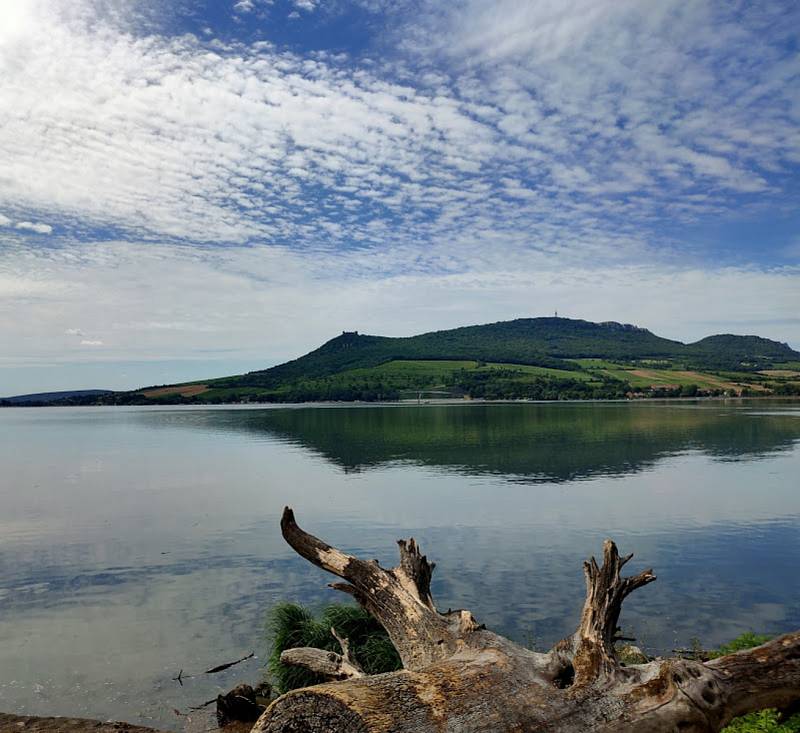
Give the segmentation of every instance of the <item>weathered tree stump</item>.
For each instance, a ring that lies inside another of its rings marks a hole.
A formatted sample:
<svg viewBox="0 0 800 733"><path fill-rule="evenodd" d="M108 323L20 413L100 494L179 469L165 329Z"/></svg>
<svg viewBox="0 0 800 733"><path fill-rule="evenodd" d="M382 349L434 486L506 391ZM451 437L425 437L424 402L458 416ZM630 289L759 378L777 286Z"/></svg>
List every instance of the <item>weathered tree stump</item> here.
<svg viewBox="0 0 800 733"><path fill-rule="evenodd" d="M365 677L349 657L345 640L342 655L310 649L286 651L288 660L340 680L289 692L271 704L252 729L256 733L520 733L530 731L647 733L718 731L735 716L767 707L785 707L800 699L800 632L787 634L761 646L704 663L682 659L660 660L624 667L615 652L615 635L623 601L631 592L657 579L650 569L629 578L620 574L631 555L621 558L613 541L604 542L602 566L592 558L584 564L587 592L578 630L546 653L532 652L486 629L466 610L438 612L431 597L430 584L433 567L413 540L399 542L401 564L391 569L346 554L298 528L292 510L286 507L281 523L284 538L302 557L346 581L331 586L350 594L385 627L403 662L403 671Z"/></svg>

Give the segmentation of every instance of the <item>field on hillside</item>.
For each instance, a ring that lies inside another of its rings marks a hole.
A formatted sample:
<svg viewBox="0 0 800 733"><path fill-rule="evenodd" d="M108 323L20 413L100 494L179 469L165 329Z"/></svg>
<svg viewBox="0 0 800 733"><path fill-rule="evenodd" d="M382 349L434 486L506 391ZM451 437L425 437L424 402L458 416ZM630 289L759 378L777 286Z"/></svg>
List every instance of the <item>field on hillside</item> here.
<svg viewBox="0 0 800 733"><path fill-rule="evenodd" d="M153 399L178 396L187 397L193 397L208 391L208 386L204 383L202 384L193 383L149 389L140 392L143 396Z"/></svg>
<svg viewBox="0 0 800 733"><path fill-rule="evenodd" d="M487 363L475 361L437 360L396 360L371 368L355 369L344 371L334 377L348 379L367 378L378 375L392 378L413 380L418 379L427 382L443 379L457 371L486 372L501 370L510 370L518 373L518 377L523 380L539 377L571 378L581 380L592 380L591 374L581 371L564 370L545 367L504 363Z"/></svg>
<svg viewBox="0 0 800 733"><path fill-rule="evenodd" d="M150 389L139 393L153 400L169 400L184 397L204 402L252 400L277 401L372 399L390 400L414 397L421 393L445 396L481 395L499 398L510 392L518 396L536 395L531 389L543 383L560 385L562 389L571 385L585 385L587 389L600 387L603 378L580 369L564 370L537 366L482 362L470 360L395 360L375 367L346 370L330 376L289 380L275 387L230 387L223 380L211 380L202 384L188 384Z"/></svg>
<svg viewBox="0 0 800 733"><path fill-rule="evenodd" d="M703 390L715 390L719 389L730 392L739 392L744 385L756 390L764 389L750 373L733 374L725 376L677 368L656 368L615 364L606 360L583 359L575 360L591 373L602 373L628 383L634 388L660 387L664 388L694 385Z"/></svg>
<svg viewBox="0 0 800 733"><path fill-rule="evenodd" d="M585 399L624 398L630 391L656 394L740 394L744 388L751 393L767 393L772 390L784 390L783 395L800 390L800 372L793 363L780 364L780 368L751 372L707 372L688 369L664 359L644 360L634 364L587 358L564 361L576 367L569 369L469 360L395 360L373 367L351 369L327 376L287 379L273 387L253 386L230 386L225 379L147 389L138 394L154 401L228 402L251 401L279 402L374 400L395 400L426 396L472 397L490 399Z"/></svg>
<svg viewBox="0 0 800 733"><path fill-rule="evenodd" d="M382 394L389 398L415 397L420 391L458 396L470 391L467 386L484 385L502 383L507 387L512 384L522 387L546 380L572 380L576 382L587 383L593 381L593 375L581 370L563 370L544 367L497 363L486 363L469 360L395 360L375 367L346 370L334 375L312 379L303 379L282 386L275 392L284 394L322 391L334 395L343 392L356 392L364 394Z"/></svg>

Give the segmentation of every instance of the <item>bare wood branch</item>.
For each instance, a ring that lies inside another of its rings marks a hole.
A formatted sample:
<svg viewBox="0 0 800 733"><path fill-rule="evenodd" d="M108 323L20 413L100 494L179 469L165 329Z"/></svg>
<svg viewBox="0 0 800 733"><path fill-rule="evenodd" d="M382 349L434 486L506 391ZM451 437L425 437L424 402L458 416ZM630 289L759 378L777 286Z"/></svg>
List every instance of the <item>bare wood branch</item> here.
<svg viewBox="0 0 800 733"><path fill-rule="evenodd" d="M399 654L406 669L418 669L455 652L465 634L478 630L479 626L467 612L443 615L437 612L430 591L430 582L434 565L428 562L413 539L399 542L400 554L400 566L389 570L382 568L377 561L365 561L342 552L301 529L297 524L292 510L286 506L281 522L282 533L287 541L300 555L316 565L344 579L347 583L334 583L332 587L350 594L374 617L384 626Z"/></svg>
<svg viewBox="0 0 800 733"><path fill-rule="evenodd" d="M330 680L342 680L363 677L364 673L362 669L344 656L335 652L309 647L298 647L286 650L280 655L281 662L289 665L303 667Z"/></svg>
<svg viewBox="0 0 800 733"><path fill-rule="evenodd" d="M342 656L345 665L363 674L363 671L357 661L352 656L350 652L349 639L339 636L334 627L331 627L330 631L339 644L342 650Z"/></svg>
<svg viewBox="0 0 800 733"><path fill-rule="evenodd" d="M615 636L623 601L635 590L657 579L650 568L634 576L621 578L621 570L634 554L621 557L613 540L605 540L603 550L603 564L599 567L594 557L583 564L586 581L586 596L579 626L573 638L573 662L576 686L590 684L602 677L617 677L620 667L617 661L615 647Z"/></svg>
<svg viewBox="0 0 800 733"><path fill-rule="evenodd" d="M415 540L411 537L408 541L402 540L397 541L400 551L400 566L393 571L395 575L401 578L401 582L406 579L414 585L416 594L422 603L432 611L436 611L430 590L430 585L435 563L428 563L426 556L422 555Z"/></svg>

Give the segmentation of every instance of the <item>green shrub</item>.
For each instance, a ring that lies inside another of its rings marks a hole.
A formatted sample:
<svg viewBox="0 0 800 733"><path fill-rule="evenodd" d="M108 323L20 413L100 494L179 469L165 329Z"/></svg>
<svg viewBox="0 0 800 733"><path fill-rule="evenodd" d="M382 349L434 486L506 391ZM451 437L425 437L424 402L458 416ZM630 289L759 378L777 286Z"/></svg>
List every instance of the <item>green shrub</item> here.
<svg viewBox="0 0 800 733"><path fill-rule="evenodd" d="M332 626L341 637L349 639L351 653L367 674L375 674L397 670L402 668L399 656L382 626L365 611L355 606L336 604L325 607L317 618L307 609L294 603L281 603L272 608L267 617L266 630L272 647L267 666L279 693L323 682L323 678L305 669L282 664L279 657L284 650L297 647L312 647L342 653L339 644L330 632Z"/></svg>
<svg viewBox="0 0 800 733"><path fill-rule="evenodd" d="M723 729L723 733L800 733L800 715L795 715L781 723L779 713L773 709L767 709L734 719L727 727Z"/></svg>
<svg viewBox="0 0 800 733"><path fill-rule="evenodd" d="M794 715L787 719L782 721L778 711L770 708L735 718L721 733L800 733L800 714ZM770 640L771 636L747 632L737 637L730 642L721 646L716 650L709 652L709 657L714 658L758 646Z"/></svg>
<svg viewBox="0 0 800 733"><path fill-rule="evenodd" d="M709 651L709 658L713 659L722 656L758 646L767 642L773 637L768 635L758 634L751 632L745 632L728 643L720 646L719 649Z"/></svg>

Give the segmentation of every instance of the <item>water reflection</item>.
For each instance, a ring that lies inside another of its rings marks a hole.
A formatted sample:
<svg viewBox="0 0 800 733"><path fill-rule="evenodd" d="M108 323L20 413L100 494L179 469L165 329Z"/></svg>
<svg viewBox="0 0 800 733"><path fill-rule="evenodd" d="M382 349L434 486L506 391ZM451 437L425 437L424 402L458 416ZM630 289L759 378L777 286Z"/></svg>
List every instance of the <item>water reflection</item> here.
<svg viewBox="0 0 800 733"><path fill-rule="evenodd" d="M438 565L432 589L441 607L469 607L481 621L513 638L545 647L572 630L584 592L580 560L600 550L604 536L614 536L623 551L636 551L631 571L653 565L660 580L636 594L624 611L623 625L652 650L686 646L693 635L713 645L746 630L774 632L800 627L800 588L789 582L800 563L800 499L796 478L800 471L800 409L760 402L756 406L684 405L539 405L265 410L233 409L0 410L0 709L16 712L114 717L180 730L187 722L172 711L199 704L240 680L253 681L259 675L259 659L215 677L187 677L183 687L172 679L181 667L187 675L264 648L261 626L265 609L287 598L315 605L337 600L326 574L293 555L276 528L283 503L292 503L305 527L353 553L394 563L396 537L415 535Z"/></svg>
<svg viewBox="0 0 800 733"><path fill-rule="evenodd" d="M609 474L618 475L644 470L662 458L694 449L723 460L750 460L790 449L800 438L800 412L792 410L758 411L704 403L656 404L648 403L622 404L595 403L560 405L538 404L284 409L249 411L205 411L178 418L179 425L204 430L229 431L282 439L313 451L346 471L358 471L398 461L441 467L467 474L496 474L530 481L559 482Z"/></svg>

